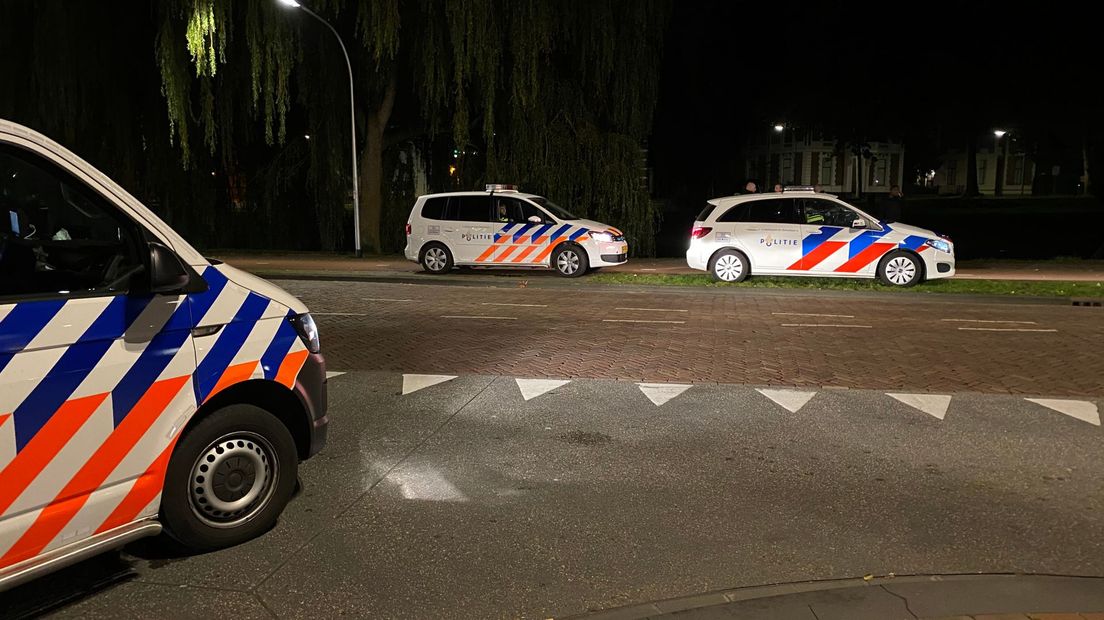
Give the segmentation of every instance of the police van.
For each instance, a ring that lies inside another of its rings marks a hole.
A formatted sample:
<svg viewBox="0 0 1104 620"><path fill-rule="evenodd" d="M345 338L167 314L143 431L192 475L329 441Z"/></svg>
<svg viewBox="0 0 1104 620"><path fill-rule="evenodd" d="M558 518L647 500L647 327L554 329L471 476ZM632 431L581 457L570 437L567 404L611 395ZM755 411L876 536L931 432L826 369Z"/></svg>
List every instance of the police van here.
<svg viewBox="0 0 1104 620"><path fill-rule="evenodd" d="M894 222L883 222L832 195L814 191L813 187L785 187L781 193L741 195L711 200L694 222L686 258L689 268L710 272L719 281L739 282L751 275L783 275L862 278L877 278L886 285L908 287L924 280L952 277L955 272L954 247L950 239L928 230Z"/></svg>
<svg viewBox="0 0 1104 620"><path fill-rule="evenodd" d="M426 195L418 198L407 221L405 255L408 260L420 263L428 273L446 274L455 266L511 268L553 268L560 276L577 277L601 267L623 264L627 261L628 247L623 233L614 227L591 220L581 219L543 197L519 192L516 186L492 184L483 192L458 192Z"/></svg>
<svg viewBox="0 0 1104 620"><path fill-rule="evenodd" d="M130 541L163 531L191 549L206 550L238 544L270 529L295 490L298 464L324 446L327 428L325 367L315 324L303 303L269 282L203 256L130 194L62 146L23 126L0 120L0 590Z"/></svg>

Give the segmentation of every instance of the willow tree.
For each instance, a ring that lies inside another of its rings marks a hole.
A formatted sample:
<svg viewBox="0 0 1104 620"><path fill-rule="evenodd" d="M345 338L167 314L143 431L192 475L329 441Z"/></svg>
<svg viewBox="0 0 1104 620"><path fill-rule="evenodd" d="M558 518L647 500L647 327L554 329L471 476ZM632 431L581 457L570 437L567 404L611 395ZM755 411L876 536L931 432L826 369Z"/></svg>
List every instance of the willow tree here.
<svg viewBox="0 0 1104 620"><path fill-rule="evenodd" d="M367 251L382 250L380 230L384 190L390 177L384 170L385 152L396 136L448 134L458 149L484 153L486 175L520 181L580 212L615 220L645 253L651 249L655 215L642 183L641 149L650 130L657 87L662 38L669 7L666 0L376 0L353 3L340 0L320 0L311 7L330 20L351 44L356 84L362 206L361 237ZM341 137L344 91L337 48L316 22L267 0L172 0L162 4L157 56L172 133L187 163L198 134L209 151L221 150L225 163L234 161L229 137L245 108L271 144L286 142L286 119L297 105L303 109L312 133L311 183L322 196L348 182ZM417 110L392 123L396 101L410 102ZM249 80L247 89L235 76Z"/></svg>

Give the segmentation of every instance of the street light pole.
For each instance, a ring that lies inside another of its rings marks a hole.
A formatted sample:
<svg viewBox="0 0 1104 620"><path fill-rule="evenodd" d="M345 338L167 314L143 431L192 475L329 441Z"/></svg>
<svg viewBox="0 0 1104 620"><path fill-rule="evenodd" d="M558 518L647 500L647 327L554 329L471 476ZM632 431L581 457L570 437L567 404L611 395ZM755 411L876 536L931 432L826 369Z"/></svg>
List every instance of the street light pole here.
<svg viewBox="0 0 1104 620"><path fill-rule="evenodd" d="M350 109L350 129L354 216L354 240L355 256L360 259L363 255L361 241L359 199L358 167L357 162L355 114L354 84L353 73L350 59L342 39L339 34L330 23L306 6L296 0L277 0L282 4L288 7L301 9L326 26L333 34L337 40L342 51L347 66L349 81Z"/></svg>
<svg viewBox="0 0 1104 620"><path fill-rule="evenodd" d="M1002 158L1000 152L1000 141L1007 133L1007 131L998 129L993 131L995 138L994 154L996 159L995 166L996 177L994 183L994 197L1002 195L1002 188L1004 173L1002 165L1002 159L1006 163L1006 158Z"/></svg>

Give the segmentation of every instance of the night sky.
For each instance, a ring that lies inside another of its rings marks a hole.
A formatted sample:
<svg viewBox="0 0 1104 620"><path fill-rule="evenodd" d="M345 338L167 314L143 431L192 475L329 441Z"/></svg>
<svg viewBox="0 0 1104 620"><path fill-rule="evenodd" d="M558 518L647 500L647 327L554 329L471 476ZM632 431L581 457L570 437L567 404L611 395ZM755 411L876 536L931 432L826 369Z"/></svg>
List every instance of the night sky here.
<svg viewBox="0 0 1104 620"><path fill-rule="evenodd" d="M698 2L676 1L667 40L665 70L651 147L658 192L672 196L701 192L703 187L727 193L743 182L739 151L752 131L767 131L775 122L820 127L829 132L852 132L872 140L891 138L904 141L908 150L907 167L933 167L943 149L963 144L972 134L980 140L995 127L1019 130L1045 148L1078 155L1085 132L1100 132L1102 55L1098 43L1100 24L1080 6L1046 2L1030 9L1007 3L774 3Z"/></svg>

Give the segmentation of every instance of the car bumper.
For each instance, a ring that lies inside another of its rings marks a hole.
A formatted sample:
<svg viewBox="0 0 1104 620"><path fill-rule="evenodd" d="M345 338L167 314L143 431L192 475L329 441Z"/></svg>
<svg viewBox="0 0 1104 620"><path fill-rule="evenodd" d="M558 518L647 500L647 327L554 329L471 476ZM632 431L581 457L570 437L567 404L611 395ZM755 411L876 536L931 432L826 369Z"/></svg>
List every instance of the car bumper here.
<svg viewBox="0 0 1104 620"><path fill-rule="evenodd" d="M686 253L686 261L688 266L693 269L704 271L708 271L709 248L705 247L701 243L692 242Z"/></svg>
<svg viewBox="0 0 1104 620"><path fill-rule="evenodd" d="M925 279L930 280L947 278L955 276L956 271L955 254L935 250L930 252L923 252L922 255L925 262Z"/></svg>
<svg viewBox="0 0 1104 620"><path fill-rule="evenodd" d="M319 452L326 445L329 420L327 412L328 403L326 369L325 360L322 354L310 354L307 358L296 379L294 391L302 403L308 415L308 422L310 435L309 448L304 458L309 458Z"/></svg>
<svg viewBox="0 0 1104 620"><path fill-rule="evenodd" d="M623 264L627 262L629 252L627 243L623 242L613 242L609 243L598 243L593 245L588 244L587 250L589 262L591 267L596 267L613 266Z"/></svg>

